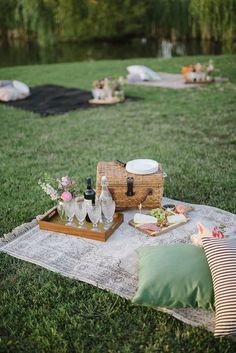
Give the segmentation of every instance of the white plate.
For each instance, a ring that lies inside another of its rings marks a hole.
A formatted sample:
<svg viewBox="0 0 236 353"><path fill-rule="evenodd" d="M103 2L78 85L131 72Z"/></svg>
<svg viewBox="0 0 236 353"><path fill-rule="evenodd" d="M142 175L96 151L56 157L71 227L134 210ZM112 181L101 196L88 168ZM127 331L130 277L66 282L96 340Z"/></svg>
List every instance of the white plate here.
<svg viewBox="0 0 236 353"><path fill-rule="evenodd" d="M135 159L137 160L132 160L128 162L127 161L126 168L127 172L135 174L145 175L150 174L152 174L158 171L158 162L155 161L150 159Z"/></svg>

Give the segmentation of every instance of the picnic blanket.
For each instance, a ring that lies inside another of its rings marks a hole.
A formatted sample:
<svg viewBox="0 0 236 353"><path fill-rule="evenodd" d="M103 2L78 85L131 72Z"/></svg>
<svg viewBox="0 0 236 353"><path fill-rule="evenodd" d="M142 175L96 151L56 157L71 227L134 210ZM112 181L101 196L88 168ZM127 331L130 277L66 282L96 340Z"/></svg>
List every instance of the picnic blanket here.
<svg viewBox="0 0 236 353"><path fill-rule="evenodd" d="M138 265L137 256L135 250L144 245L152 245L156 246L164 244L189 243L191 235L196 232L196 223L200 221L208 227L224 225L229 233L235 232L236 222L236 215L213 207L200 205L193 205L182 203L195 208L188 215L190 219L189 222L160 236L150 237L128 225L128 221L133 218L134 210L124 212L124 222L105 243L80 237L72 236L39 229L36 219L29 223L20 226L4 237L0 239L0 251L4 252L15 257L35 264L68 277L77 279L88 283L95 286L112 292L127 299L131 299L136 292L138 280ZM214 331L214 314L205 310L187 309L158 309L168 313L180 320L188 324L195 326L205 326L209 331ZM178 203L177 201L165 198L162 203Z"/></svg>
<svg viewBox="0 0 236 353"><path fill-rule="evenodd" d="M127 82L127 84L134 85L146 86L173 89L184 89L200 87L206 86L208 84L192 83L188 83L186 84L181 74L175 74L159 72L158 73L160 80L156 81L145 81L131 82ZM226 78L220 77L216 77L214 81L215 83L219 83L226 82L229 80Z"/></svg>
<svg viewBox="0 0 236 353"><path fill-rule="evenodd" d="M67 112L75 110L82 110L90 108L95 108L95 105L91 105L88 101L93 98L91 93L92 92L76 88L69 88L62 86L49 84L45 85L37 86L30 88L31 95L27 98L23 100L18 101L4 102L3 104L14 107L19 108L32 112L37 113L44 117L47 116L67 113ZM140 99L139 97L126 97L125 101L135 100Z"/></svg>

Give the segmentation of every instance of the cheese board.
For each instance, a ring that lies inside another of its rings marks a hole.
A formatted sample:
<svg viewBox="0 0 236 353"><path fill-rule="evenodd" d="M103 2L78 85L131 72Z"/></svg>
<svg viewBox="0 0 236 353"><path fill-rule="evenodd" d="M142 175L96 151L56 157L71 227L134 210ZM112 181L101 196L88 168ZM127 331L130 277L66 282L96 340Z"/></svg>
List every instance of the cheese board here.
<svg viewBox="0 0 236 353"><path fill-rule="evenodd" d="M188 212L192 211L192 208L188 208L183 205L165 205L159 208L153 209L148 214L136 213L133 218L134 219L129 220L128 224L133 227L140 231L149 236L153 236L160 235L164 233L174 229L188 222L190 220L187 216ZM172 207L165 207L170 206Z"/></svg>
<svg viewBox="0 0 236 353"><path fill-rule="evenodd" d="M140 228L140 225L136 224L133 220L131 220L128 222L130 226L131 226L144 233L147 235L152 236L160 235L164 233L174 229L181 225L182 225L188 222L189 220L187 217L186 221L184 221L177 223L171 225L166 227L161 228L159 231L153 231L145 229Z"/></svg>

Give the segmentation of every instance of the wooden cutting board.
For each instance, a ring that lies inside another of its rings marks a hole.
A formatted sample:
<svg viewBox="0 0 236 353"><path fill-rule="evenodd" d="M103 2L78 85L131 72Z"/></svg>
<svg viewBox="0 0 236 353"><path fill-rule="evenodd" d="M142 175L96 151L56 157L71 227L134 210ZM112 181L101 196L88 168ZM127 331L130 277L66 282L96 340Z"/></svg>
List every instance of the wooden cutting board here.
<svg viewBox="0 0 236 353"><path fill-rule="evenodd" d="M156 232L151 231L149 230L143 229L135 223L134 223L133 219L128 222L130 226L134 227L135 228L141 232L142 232L147 235L151 236L155 236L160 235L164 233L174 229L182 225L187 223L189 220L190 219L186 218L186 221L184 221L170 225L166 227L163 227L160 231Z"/></svg>

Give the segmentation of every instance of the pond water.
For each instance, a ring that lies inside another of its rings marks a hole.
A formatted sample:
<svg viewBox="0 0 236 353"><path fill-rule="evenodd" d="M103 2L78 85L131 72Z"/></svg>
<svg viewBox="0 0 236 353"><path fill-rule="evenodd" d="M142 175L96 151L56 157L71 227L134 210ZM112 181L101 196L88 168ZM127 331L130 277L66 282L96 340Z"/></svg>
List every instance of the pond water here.
<svg viewBox="0 0 236 353"><path fill-rule="evenodd" d="M220 44L209 41L198 41L194 40L177 42L172 42L168 40L153 41L143 38L113 43L107 42L83 43L62 43L46 47L42 47L35 43L25 43L21 41L14 41L10 43L0 43L0 67L9 66L35 64L43 64L61 62L71 62L89 60L112 59L120 59L144 57L163 57L168 58L173 56L196 55L208 54L206 55L220 54L224 54L224 49Z"/></svg>

